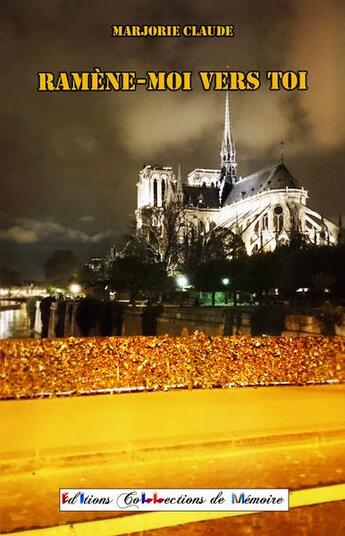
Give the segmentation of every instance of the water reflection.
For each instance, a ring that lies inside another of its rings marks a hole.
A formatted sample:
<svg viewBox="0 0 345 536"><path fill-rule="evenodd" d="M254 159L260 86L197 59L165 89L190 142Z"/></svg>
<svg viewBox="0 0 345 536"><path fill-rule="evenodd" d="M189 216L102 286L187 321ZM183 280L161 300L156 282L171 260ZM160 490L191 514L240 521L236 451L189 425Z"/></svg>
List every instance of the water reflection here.
<svg viewBox="0 0 345 536"><path fill-rule="evenodd" d="M4 310L0 311L0 339L13 338L28 338L30 335L29 327L27 317L25 304L23 304L19 307L21 308Z"/></svg>

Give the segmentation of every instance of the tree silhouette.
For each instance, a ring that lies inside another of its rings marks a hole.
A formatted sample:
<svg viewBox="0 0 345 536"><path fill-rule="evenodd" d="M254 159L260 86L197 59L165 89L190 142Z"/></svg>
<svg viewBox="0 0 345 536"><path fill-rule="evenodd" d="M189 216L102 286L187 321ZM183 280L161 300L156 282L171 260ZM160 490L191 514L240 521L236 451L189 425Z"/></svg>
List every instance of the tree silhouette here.
<svg viewBox="0 0 345 536"><path fill-rule="evenodd" d="M137 229L135 233L134 244L136 240L141 241L146 250L151 252L152 256L166 267L167 274L175 271L180 260L183 247L183 240L185 225L185 219L183 211L178 203L173 203L162 207L147 207L141 211L143 224L141 228Z"/></svg>
<svg viewBox="0 0 345 536"><path fill-rule="evenodd" d="M44 273L47 281L51 283L66 285L79 275L80 271L80 264L76 256L69 250L64 250L57 250L49 257L48 257L44 264Z"/></svg>

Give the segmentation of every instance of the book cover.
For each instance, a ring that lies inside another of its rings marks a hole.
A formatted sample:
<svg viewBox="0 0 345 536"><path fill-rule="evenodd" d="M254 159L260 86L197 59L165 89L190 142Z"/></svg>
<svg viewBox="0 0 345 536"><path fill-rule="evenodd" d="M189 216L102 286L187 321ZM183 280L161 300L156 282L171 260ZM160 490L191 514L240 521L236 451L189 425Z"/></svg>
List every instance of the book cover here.
<svg viewBox="0 0 345 536"><path fill-rule="evenodd" d="M234 0L198 1L118 0L0 0L3 80L1 86L1 283L0 288L1 532L32 536L141 534L146 536L197 535L343 534L345 503L344 458L345 299L343 26L345 6L336 0Z"/></svg>

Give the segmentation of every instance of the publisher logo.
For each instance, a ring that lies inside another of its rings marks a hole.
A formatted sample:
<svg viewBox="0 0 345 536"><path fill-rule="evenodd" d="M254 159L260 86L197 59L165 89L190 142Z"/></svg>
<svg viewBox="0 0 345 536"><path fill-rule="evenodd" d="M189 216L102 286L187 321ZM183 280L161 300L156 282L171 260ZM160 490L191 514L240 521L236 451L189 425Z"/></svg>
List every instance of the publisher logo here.
<svg viewBox="0 0 345 536"><path fill-rule="evenodd" d="M97 494L95 495L91 493L87 493L83 491L78 491L72 495L69 491L63 491L60 495L60 506L67 505L77 505L75 504L84 505L108 505L114 500L109 496L100 496ZM100 490L94 490L97 492Z"/></svg>
<svg viewBox="0 0 345 536"><path fill-rule="evenodd" d="M289 507L289 494L288 489L161 489L60 489L60 511L67 511L155 511L287 511Z"/></svg>

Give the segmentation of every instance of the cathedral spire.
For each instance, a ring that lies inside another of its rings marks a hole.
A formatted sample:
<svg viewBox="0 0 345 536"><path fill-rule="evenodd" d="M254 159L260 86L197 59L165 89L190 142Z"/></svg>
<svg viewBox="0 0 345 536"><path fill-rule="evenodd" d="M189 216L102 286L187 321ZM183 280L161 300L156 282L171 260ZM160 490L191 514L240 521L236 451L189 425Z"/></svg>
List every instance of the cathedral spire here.
<svg viewBox="0 0 345 536"><path fill-rule="evenodd" d="M283 164L284 162L284 148L285 144L284 141L281 141L280 144L280 163Z"/></svg>
<svg viewBox="0 0 345 536"><path fill-rule="evenodd" d="M237 182L237 173L236 152L232 134L232 130L230 112L230 104L229 91L226 92L224 129L224 131L220 154L221 158L220 186L219 195L219 201L221 206L223 206L235 182Z"/></svg>
<svg viewBox="0 0 345 536"><path fill-rule="evenodd" d="M232 184L237 181L237 172L236 153L235 144L233 139L231 122L230 111L230 100L229 93L228 90L226 94L225 107L225 111L224 130L223 137L220 154L221 158L221 179L228 178L228 182Z"/></svg>

